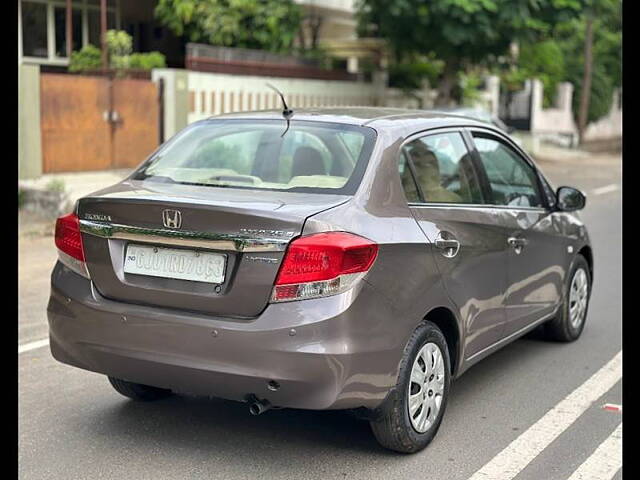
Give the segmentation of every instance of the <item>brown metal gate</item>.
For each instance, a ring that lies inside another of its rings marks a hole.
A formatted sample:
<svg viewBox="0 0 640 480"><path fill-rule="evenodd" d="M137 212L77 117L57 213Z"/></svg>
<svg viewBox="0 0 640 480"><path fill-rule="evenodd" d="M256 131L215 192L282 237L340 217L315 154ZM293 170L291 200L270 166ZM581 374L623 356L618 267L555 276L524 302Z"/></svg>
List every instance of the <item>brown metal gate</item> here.
<svg viewBox="0 0 640 480"><path fill-rule="evenodd" d="M58 74L41 74L41 116L43 172L89 171L116 168L131 168L143 161L158 145L159 98L157 86L149 80L129 79L115 79L107 77Z"/></svg>

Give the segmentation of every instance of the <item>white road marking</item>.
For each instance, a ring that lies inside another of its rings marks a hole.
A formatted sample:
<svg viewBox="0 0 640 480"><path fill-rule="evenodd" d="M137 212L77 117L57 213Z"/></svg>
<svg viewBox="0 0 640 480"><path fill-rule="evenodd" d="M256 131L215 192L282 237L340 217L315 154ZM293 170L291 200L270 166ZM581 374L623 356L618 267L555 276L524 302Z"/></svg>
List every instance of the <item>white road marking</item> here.
<svg viewBox="0 0 640 480"><path fill-rule="evenodd" d="M621 366L622 352L618 352L611 360L586 381L567 396L487 463L471 476L469 480L511 480L533 460L554 440L565 430L601 396L609 390L622 376Z"/></svg>
<svg viewBox="0 0 640 480"><path fill-rule="evenodd" d="M597 188L592 191L593 195L600 195L616 191L620 189L620 186L616 184L611 184L601 187Z"/></svg>
<svg viewBox="0 0 640 480"><path fill-rule="evenodd" d="M30 342L20 345L18 345L18 353L20 354L36 349L49 345L49 339L48 338L31 342Z"/></svg>
<svg viewBox="0 0 640 480"><path fill-rule="evenodd" d="M608 438L601 444L597 448L589 458L573 472L569 480L611 480L622 466L622 424L621 422Z"/></svg>

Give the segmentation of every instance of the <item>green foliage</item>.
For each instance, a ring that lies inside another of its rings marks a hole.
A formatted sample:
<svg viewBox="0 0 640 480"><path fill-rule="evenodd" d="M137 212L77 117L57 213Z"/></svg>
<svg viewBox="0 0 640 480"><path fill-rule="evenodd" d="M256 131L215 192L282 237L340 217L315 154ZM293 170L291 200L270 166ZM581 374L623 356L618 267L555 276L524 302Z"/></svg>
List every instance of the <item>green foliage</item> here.
<svg viewBox="0 0 640 480"><path fill-rule="evenodd" d="M573 105L574 115L577 119L582 87L584 68L584 57L585 27L587 15L594 15L593 42L593 61L591 93L587 118L588 122L595 121L608 113L611 107L614 89L621 86L622 62L622 25L621 16L622 2L618 0L590 0L585 14L580 18L560 25L557 31L557 40L564 54L566 69L566 80L574 84Z"/></svg>
<svg viewBox="0 0 640 480"><path fill-rule="evenodd" d="M106 33L106 42L109 55L109 61L110 67L117 70L121 70L129 68L130 61L130 57L132 50L132 38L126 31L108 30Z"/></svg>
<svg viewBox="0 0 640 480"><path fill-rule="evenodd" d="M101 50L90 44L88 44L79 51L72 52L70 62L68 67L70 72L79 72L89 70L99 69L101 66Z"/></svg>
<svg viewBox="0 0 640 480"><path fill-rule="evenodd" d="M591 95L587 117L587 123L595 121L608 114L611 108L615 86L611 77L604 66L600 64L595 64L592 73ZM582 71L574 70L573 77L569 79L575 86L572 104L574 115L577 117L582 86Z"/></svg>
<svg viewBox="0 0 640 480"><path fill-rule="evenodd" d="M18 188L18 209L21 209L26 201L27 193L25 190Z"/></svg>
<svg viewBox="0 0 640 480"><path fill-rule="evenodd" d="M459 81L458 83L460 90L459 96L463 105L472 106L479 97L479 91L482 84L482 76L476 72L471 72L467 73L461 72L459 75Z"/></svg>
<svg viewBox="0 0 640 480"><path fill-rule="evenodd" d="M506 53L511 42L515 40L543 38L559 22L568 20L579 13L582 0L462 0L440 0L436 2L425 2L421 0L360 0L358 6L359 28L361 34L386 38L398 56L405 52L434 53L440 59L460 65L481 63Z"/></svg>
<svg viewBox="0 0 640 480"><path fill-rule="evenodd" d="M60 179L56 179L54 178L49 181L46 185L46 190L51 192L60 193L64 193L66 190L66 186L64 180Z"/></svg>
<svg viewBox="0 0 640 480"><path fill-rule="evenodd" d="M165 56L157 51L146 53L135 53L130 56L129 68L135 69L150 70L154 68L162 68L166 67Z"/></svg>
<svg viewBox="0 0 640 480"><path fill-rule="evenodd" d="M127 69L136 69L149 70L153 68L161 68L166 66L165 56L159 52L139 53L132 53L132 38L126 31L108 30L106 34L106 40L108 51L109 67L115 69L120 72ZM72 52L69 71L74 72L97 70L102 67L101 50L90 44L82 48L79 52Z"/></svg>
<svg viewBox="0 0 640 480"><path fill-rule="evenodd" d="M392 64L389 68L389 85L393 87L401 89L404 91L413 91L421 89L424 80L428 80L432 85L437 79L442 70L443 65L441 61L433 60L415 60Z"/></svg>
<svg viewBox="0 0 640 480"><path fill-rule="evenodd" d="M121 57L130 55L132 51L132 38L126 31L112 30L108 30L106 33L106 42L110 56L119 56Z"/></svg>
<svg viewBox="0 0 640 480"><path fill-rule="evenodd" d="M562 82L566 77L566 73L564 53L558 43L552 40L526 44L521 47L517 65L518 74L522 79L533 78L537 78L542 82L544 89L544 93L543 106L546 108L552 106L558 83Z"/></svg>
<svg viewBox="0 0 640 480"><path fill-rule="evenodd" d="M583 0L442 0L428 2L422 0L358 0L359 35L386 38L397 60L402 61L407 55L420 54L432 54L445 63L439 86L441 103L447 103L459 79L459 73L473 67L494 65L508 53L511 43L515 41L533 42L538 41L551 33L555 25L579 15ZM457 84L458 96L467 87Z"/></svg>
<svg viewBox="0 0 640 480"><path fill-rule="evenodd" d="M157 18L177 35L182 36L193 42L202 42L222 46L262 49L277 52L287 52L291 49L301 21L301 9L291 0L159 0L155 12Z"/></svg>

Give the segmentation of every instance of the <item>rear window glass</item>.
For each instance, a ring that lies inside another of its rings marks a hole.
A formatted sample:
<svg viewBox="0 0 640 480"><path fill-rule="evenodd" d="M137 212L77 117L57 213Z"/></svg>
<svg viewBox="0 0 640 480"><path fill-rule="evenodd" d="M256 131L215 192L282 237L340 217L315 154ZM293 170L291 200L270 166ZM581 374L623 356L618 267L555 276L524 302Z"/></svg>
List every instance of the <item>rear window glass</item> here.
<svg viewBox="0 0 640 480"><path fill-rule="evenodd" d="M338 124L292 120L287 132L285 120L239 120L230 119L199 122L189 127L175 137L139 168L132 178L140 180L221 187L350 194L354 193L361 179L375 140L375 132L370 128Z"/></svg>

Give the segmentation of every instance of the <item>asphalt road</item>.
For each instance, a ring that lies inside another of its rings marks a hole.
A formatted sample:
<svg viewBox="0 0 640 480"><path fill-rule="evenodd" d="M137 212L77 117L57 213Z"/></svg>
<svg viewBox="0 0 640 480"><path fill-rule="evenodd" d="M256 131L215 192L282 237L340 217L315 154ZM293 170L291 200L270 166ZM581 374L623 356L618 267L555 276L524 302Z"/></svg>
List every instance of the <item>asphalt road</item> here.
<svg viewBox="0 0 640 480"><path fill-rule="evenodd" d="M52 238L21 238L19 252L19 344L28 349L19 354L19 477L24 479L125 478L129 479L244 478L377 478L412 479L421 478L459 480L486 478L526 480L573 479L572 472L580 469L575 478L622 479L622 470L607 471L607 464L617 465L615 442L611 459L611 435L621 422L621 413L604 410L602 404L622 404L618 368L606 373L607 383L599 372L621 349L621 163L618 157L601 157L585 163L569 162L540 164L555 185L569 184L581 188L588 193L588 205L583 214L593 240L595 255L595 282L588 319L581 339L571 344L548 343L535 331L474 366L453 384L449 406L437 437L426 450L414 455L392 454L377 445L366 423L341 412L274 410L258 417L250 416L245 404L212 399L177 396L151 404L137 404L117 395L103 376L59 364L52 358L47 346L32 349L32 342L47 338L46 309L50 271L56 258ZM593 396L593 382L603 390L594 398L567 396L577 389ZM513 468L513 475L494 474L506 466ZM573 407L576 419L569 418Z"/></svg>

